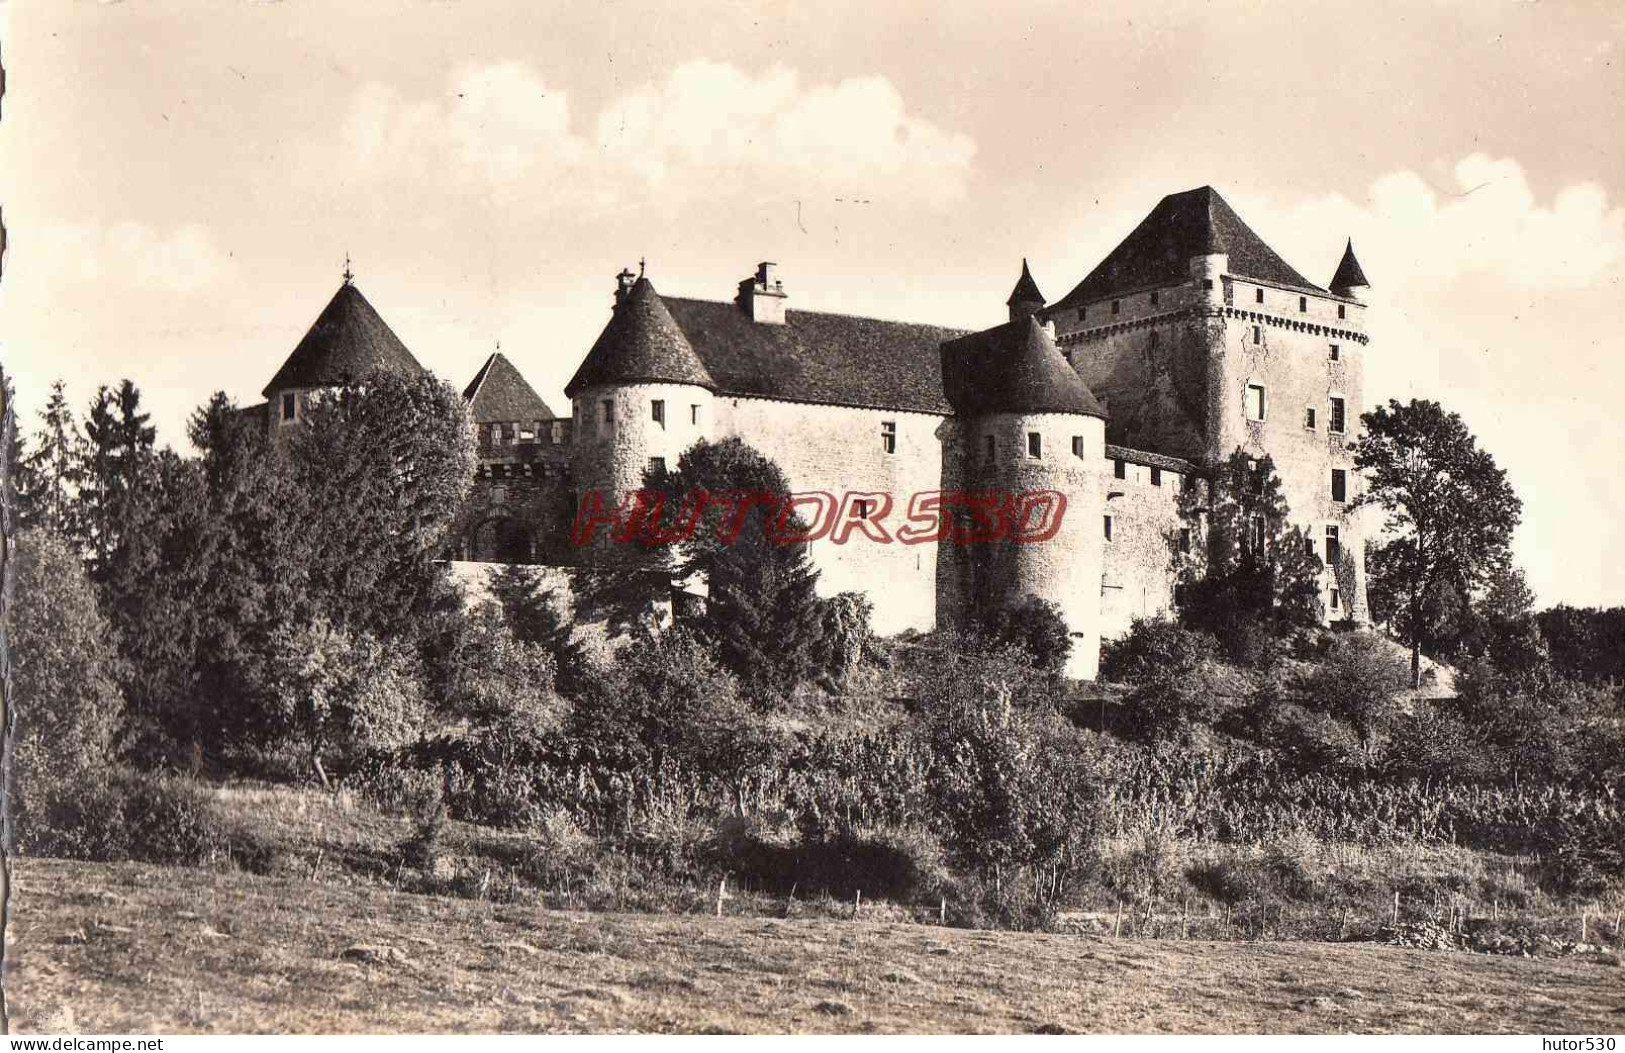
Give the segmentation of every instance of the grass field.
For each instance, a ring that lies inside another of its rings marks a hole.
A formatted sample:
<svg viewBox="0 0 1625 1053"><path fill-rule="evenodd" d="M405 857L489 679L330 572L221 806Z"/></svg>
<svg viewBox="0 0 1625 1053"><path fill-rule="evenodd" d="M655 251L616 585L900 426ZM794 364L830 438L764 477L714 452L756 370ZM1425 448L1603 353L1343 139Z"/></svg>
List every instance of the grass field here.
<svg viewBox="0 0 1625 1053"><path fill-rule="evenodd" d="M380 887L215 871L25 859L15 862L4 982L14 1032L1034 1032L1417 1032L1610 1033L1625 1029L1625 972L1616 961L1524 959L1407 950L1358 944L1191 942L983 932L892 922L566 913L541 906L413 895Z"/></svg>

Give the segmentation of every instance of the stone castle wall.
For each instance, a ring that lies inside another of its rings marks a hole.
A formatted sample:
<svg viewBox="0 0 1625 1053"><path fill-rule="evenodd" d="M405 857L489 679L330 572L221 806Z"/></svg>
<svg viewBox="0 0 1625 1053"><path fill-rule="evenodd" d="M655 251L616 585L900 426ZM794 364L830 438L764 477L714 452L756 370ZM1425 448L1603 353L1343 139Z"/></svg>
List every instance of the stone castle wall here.
<svg viewBox="0 0 1625 1053"><path fill-rule="evenodd" d="M1102 509L1101 535L1105 534L1104 517L1112 518L1111 538L1104 543L1104 571L1101 584L1100 636L1109 640L1127 633L1134 619L1172 615L1174 577L1173 560L1183 524L1178 512L1179 494L1190 475L1129 458L1139 455L1114 449L1110 452L1128 455L1109 457L1097 483ZM1120 463L1123 477L1116 476Z"/></svg>

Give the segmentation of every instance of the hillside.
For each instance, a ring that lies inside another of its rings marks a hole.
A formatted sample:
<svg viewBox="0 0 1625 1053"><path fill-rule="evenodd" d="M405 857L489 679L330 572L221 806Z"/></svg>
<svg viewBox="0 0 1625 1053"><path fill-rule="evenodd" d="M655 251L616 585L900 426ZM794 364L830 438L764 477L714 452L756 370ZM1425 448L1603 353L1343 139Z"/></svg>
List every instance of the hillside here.
<svg viewBox="0 0 1625 1053"><path fill-rule="evenodd" d="M1060 1029L1083 1032L1613 1032L1625 1017L1625 985L1618 964L1447 954L1354 944L1184 942L982 932L883 922L564 913L529 904L496 904L230 872L24 859L16 861L4 974L12 1027L15 1032L672 1032L1025 1032Z"/></svg>

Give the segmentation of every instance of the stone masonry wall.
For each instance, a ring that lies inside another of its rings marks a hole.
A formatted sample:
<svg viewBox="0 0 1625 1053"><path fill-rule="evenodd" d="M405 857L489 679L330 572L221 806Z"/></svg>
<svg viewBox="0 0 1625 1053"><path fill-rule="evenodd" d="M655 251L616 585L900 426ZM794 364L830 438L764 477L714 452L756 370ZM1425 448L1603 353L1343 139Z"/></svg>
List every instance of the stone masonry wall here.
<svg viewBox="0 0 1625 1053"><path fill-rule="evenodd" d="M1178 495L1187 477L1177 472L1121 458L1124 479L1116 477L1117 458L1108 459L1098 481L1104 516L1112 518L1112 538L1104 543L1104 573L1100 606L1100 635L1108 640L1126 634L1135 618L1149 618L1172 613L1174 577L1172 557L1183 524L1178 513Z"/></svg>

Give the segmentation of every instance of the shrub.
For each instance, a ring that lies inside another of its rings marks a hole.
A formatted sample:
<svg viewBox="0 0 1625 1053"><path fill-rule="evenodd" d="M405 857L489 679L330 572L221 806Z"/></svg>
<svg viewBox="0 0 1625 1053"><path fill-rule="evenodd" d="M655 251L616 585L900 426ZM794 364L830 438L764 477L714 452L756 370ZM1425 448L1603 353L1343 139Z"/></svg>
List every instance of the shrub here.
<svg viewBox="0 0 1625 1053"><path fill-rule="evenodd" d="M1303 681L1302 688L1315 706L1348 723L1358 733L1367 764L1375 758L1376 741L1388 728L1399 710L1400 697L1410 684L1409 670L1393 645L1385 639L1372 633L1358 632L1338 635L1332 638L1323 661Z"/></svg>
<svg viewBox="0 0 1625 1053"><path fill-rule="evenodd" d="M1205 661L1217 655L1217 641L1207 633L1185 629L1165 619L1149 619L1135 618L1127 636L1103 644L1100 672L1101 679L1129 683L1144 683L1172 675L1190 675Z"/></svg>
<svg viewBox="0 0 1625 1053"><path fill-rule="evenodd" d="M1071 634L1059 607L1051 602L1030 596L1016 602L979 610L973 622L973 631L986 648L992 650L1011 647L1019 648L1029 656L1035 669L1048 676L1061 676L1072 648Z"/></svg>
<svg viewBox="0 0 1625 1053"><path fill-rule="evenodd" d="M343 784L386 813L416 816L432 812L444 799L444 777L440 769L426 770L408 766L398 754L378 752L369 755L352 767Z"/></svg>
<svg viewBox="0 0 1625 1053"><path fill-rule="evenodd" d="M546 811L535 826L535 842L525 862L524 872L528 878L545 889L563 888L573 881L583 880L594 872L598 851L597 842L567 810L555 807Z"/></svg>
<svg viewBox="0 0 1625 1053"><path fill-rule="evenodd" d="M134 860L171 865L201 865L230 850L231 839L204 791L183 779L120 771L104 774L81 771L70 779L48 778L35 784L27 812L16 816L17 843L21 853L105 862Z"/></svg>

